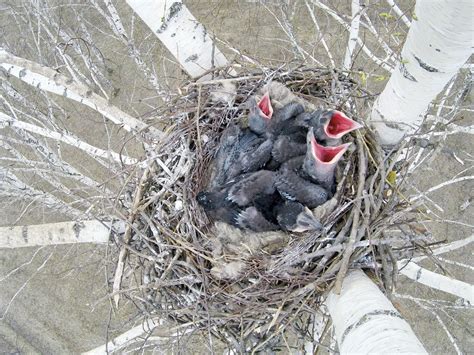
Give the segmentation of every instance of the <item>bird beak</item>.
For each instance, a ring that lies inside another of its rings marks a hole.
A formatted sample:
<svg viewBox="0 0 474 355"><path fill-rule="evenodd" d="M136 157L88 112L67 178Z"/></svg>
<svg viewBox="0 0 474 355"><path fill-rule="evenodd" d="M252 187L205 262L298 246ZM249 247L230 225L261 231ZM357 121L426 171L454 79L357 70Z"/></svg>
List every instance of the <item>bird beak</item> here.
<svg viewBox="0 0 474 355"><path fill-rule="evenodd" d="M352 131L363 127L361 124L349 118L343 113L339 111L333 111L332 115L330 119L324 126L324 130L326 134L330 138L339 139L344 135Z"/></svg>
<svg viewBox="0 0 474 355"><path fill-rule="evenodd" d="M313 155L318 165L335 166L341 158L342 156L347 150L351 143L348 143L333 147L329 146L323 146L318 143L312 134L311 141L311 146Z"/></svg>
<svg viewBox="0 0 474 355"><path fill-rule="evenodd" d="M315 218L313 214L309 208L305 207L305 210L298 215L297 220L297 225L300 227L293 231L296 232L302 232L310 230L315 231L319 231L323 229L323 227L319 220Z"/></svg>
<svg viewBox="0 0 474 355"><path fill-rule="evenodd" d="M273 114L273 108L271 104L269 93L267 92L260 100L257 104L257 105L261 111L263 117L270 120Z"/></svg>

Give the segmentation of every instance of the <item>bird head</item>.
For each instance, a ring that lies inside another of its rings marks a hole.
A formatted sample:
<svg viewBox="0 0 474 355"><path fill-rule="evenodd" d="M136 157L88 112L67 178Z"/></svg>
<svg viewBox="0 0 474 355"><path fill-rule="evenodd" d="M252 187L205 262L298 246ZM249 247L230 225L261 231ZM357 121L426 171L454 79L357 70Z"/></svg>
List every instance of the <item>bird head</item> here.
<svg viewBox="0 0 474 355"><path fill-rule="evenodd" d="M339 111L335 110L326 111L322 117L321 121L325 134L330 138L334 139L338 139L348 133L352 131L363 127L361 124L349 118L343 113Z"/></svg>
<svg viewBox="0 0 474 355"><path fill-rule="evenodd" d="M273 108L271 103L269 94L267 92L258 102L254 98L250 103L249 128L254 132L258 134L264 134L267 130L270 124L273 114Z"/></svg>
<svg viewBox="0 0 474 355"><path fill-rule="evenodd" d="M312 126L308 131L307 139L308 145L308 149L314 160L319 165L336 165L343 155L347 150L352 143L346 143L341 145L335 146L325 146L318 144L314 136L314 135Z"/></svg>

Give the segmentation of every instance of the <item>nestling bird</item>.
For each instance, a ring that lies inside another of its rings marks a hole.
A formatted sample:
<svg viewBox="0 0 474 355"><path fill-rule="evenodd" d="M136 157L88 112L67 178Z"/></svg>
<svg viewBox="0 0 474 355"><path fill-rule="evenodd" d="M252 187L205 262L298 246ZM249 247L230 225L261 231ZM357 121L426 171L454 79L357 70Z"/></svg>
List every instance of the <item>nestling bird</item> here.
<svg viewBox="0 0 474 355"><path fill-rule="evenodd" d="M304 157L303 169L310 177L313 181L321 185L329 191L333 191L335 186L335 169L339 160L349 147L351 143L348 143L333 147L328 146L328 148L317 143L313 133L313 129L312 127L308 130L307 137L307 148L305 158Z"/></svg>
<svg viewBox="0 0 474 355"><path fill-rule="evenodd" d="M352 131L363 127L362 125L349 118L342 112L335 110L324 110L320 109L310 113L306 112L299 115L295 120L295 124L301 126L310 128L311 126L314 130L314 134L318 142L333 145L339 144L342 136Z"/></svg>
<svg viewBox="0 0 474 355"><path fill-rule="evenodd" d="M267 93L257 102L254 97L250 102L250 109L248 125L252 131L259 135L265 135L270 138L277 135L287 126L290 119L298 115L304 111L304 107L298 103L291 102L279 109L274 111L271 102L269 94Z"/></svg>
<svg viewBox="0 0 474 355"><path fill-rule="evenodd" d="M270 124L271 119L273 115L273 108L271 104L270 98L268 93L267 93L257 102L255 98L252 98L250 102L250 111L248 125L250 129L254 132L258 134L263 134L267 131Z"/></svg>
<svg viewBox="0 0 474 355"><path fill-rule="evenodd" d="M298 115L304 112L304 108L300 103L290 102L281 108L276 110L271 120L269 128L269 132L271 136L276 136L282 133L287 133L283 131L285 131L291 128L294 124L294 118Z"/></svg>
<svg viewBox="0 0 474 355"><path fill-rule="evenodd" d="M322 230L323 227L319 220L317 220L309 209L300 203L293 201L285 201L284 203L280 204L275 207L275 214L276 214L278 223L283 230L287 231L298 232L302 232L311 230L318 231Z"/></svg>
<svg viewBox="0 0 474 355"><path fill-rule="evenodd" d="M258 198L265 195L272 195L275 191L274 181L275 177L275 172L266 170L260 170L255 172L241 175L234 181L229 182L230 187L224 189L226 192L226 199L240 206L246 206Z"/></svg>
<svg viewBox="0 0 474 355"><path fill-rule="evenodd" d="M220 141L220 145L214 161L214 167L215 173L210 186L213 189L218 186L222 186L228 181L241 174L247 172L252 172L264 166L271 157L271 152L273 144L271 140L260 137L248 129L241 129L235 125L230 125L223 133Z"/></svg>
<svg viewBox="0 0 474 355"><path fill-rule="evenodd" d="M227 181L227 173L230 167L238 157L238 145L241 134L241 129L236 125L232 124L224 130L221 136L218 149L214 159L214 175L211 184L211 188L222 185Z"/></svg>
<svg viewBox="0 0 474 355"><path fill-rule="evenodd" d="M273 230L278 229L276 224L267 220L267 216L256 207L265 206L272 204L275 197L275 188L274 183L275 171L260 170L252 173L243 174L229 181L222 187L210 192L200 192L197 196L197 201L204 209L209 217L243 229L250 229L256 231Z"/></svg>

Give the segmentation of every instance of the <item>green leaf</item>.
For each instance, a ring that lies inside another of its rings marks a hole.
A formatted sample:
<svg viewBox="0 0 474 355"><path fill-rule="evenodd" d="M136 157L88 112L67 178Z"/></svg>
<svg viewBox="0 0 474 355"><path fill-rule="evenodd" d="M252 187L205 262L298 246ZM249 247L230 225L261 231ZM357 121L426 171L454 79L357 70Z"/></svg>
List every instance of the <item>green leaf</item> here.
<svg viewBox="0 0 474 355"><path fill-rule="evenodd" d="M392 15L386 12L383 12L379 14L379 16L384 18L387 19L392 19L393 17Z"/></svg>
<svg viewBox="0 0 474 355"><path fill-rule="evenodd" d="M393 171L390 171L387 175L387 179L388 183L392 186L394 186L396 182L396 178L397 176L396 172L392 170Z"/></svg>
<svg viewBox="0 0 474 355"><path fill-rule="evenodd" d="M374 75L374 81L381 82L379 81L383 81L387 79L387 77L383 75Z"/></svg>
<svg viewBox="0 0 474 355"><path fill-rule="evenodd" d="M365 85L367 82L367 76L365 72L361 71L358 72L358 73L361 79L362 84Z"/></svg>

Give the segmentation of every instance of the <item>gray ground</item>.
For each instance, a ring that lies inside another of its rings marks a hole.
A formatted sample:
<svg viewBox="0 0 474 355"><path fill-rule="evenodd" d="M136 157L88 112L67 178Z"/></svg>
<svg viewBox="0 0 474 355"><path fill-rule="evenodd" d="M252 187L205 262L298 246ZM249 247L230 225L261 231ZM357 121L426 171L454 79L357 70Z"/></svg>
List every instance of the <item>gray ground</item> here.
<svg viewBox="0 0 474 355"><path fill-rule="evenodd" d="M105 246L58 246L36 249L0 250L0 353L78 353L103 344L106 340L107 328L112 336L132 326L136 311L132 305L124 302L118 315L112 312L106 294ZM277 65L293 57L290 44L280 40L286 37L263 6L245 2L200 1L186 1L191 11L210 31L242 51L265 62ZM447 335L436 317L440 317L463 353L471 353L474 347L472 329L473 309L440 308L432 304L435 313L422 308L412 300L406 299L405 295L432 302L439 300L456 301L453 297L401 278L397 291L401 296L394 299L395 305L407 319L430 353L439 354L456 353ZM421 169L412 183L421 191L449 179L472 165L474 146L470 135L457 134L432 147L437 153L432 161ZM132 114L143 114L149 108L137 98L153 96L151 90L142 82L137 83L134 72L128 69L135 66L127 58L127 50L102 37L97 43L115 70L112 79L114 86L121 89L113 102ZM473 183L469 181L449 186L430 195L431 199L445 210L440 212L428 201L428 207L440 217L435 219L457 221L469 225L473 221L473 206L460 207L473 199ZM160 77L176 82L183 78L183 74L164 59L164 51L153 37L147 37L146 28L141 25L135 32L136 44L150 49L146 57L157 64ZM91 144L102 145L104 132L102 122L89 111L84 111L90 116L78 115L78 106L73 105L71 118L67 123L70 130L87 139ZM311 25L303 6L295 15L295 30L301 43L326 64L324 53ZM450 260L470 265L470 268L441 263L446 272L459 280L472 283L472 245L445 256ZM427 223L435 240L453 241L473 234L470 226L444 222ZM321 14L320 27L335 57L341 58L345 38L340 29L326 16ZM37 208L26 214L18 223L22 224L52 222L66 219L56 213ZM9 225L16 220L21 206L3 201L0 225ZM376 14L384 11L385 2L373 4L370 10L374 15L374 24L379 28L396 30L397 25L386 25ZM364 68L367 73L376 74L381 70L367 63L361 56L356 65ZM116 2L128 26L131 13L123 1ZM350 13L348 1L337 1L333 6L343 13ZM458 116L462 125L473 124L472 115L467 111ZM369 75L368 84L375 91L383 87L384 81L371 80ZM91 173L103 180L107 180L107 172L90 167ZM72 152L68 158L82 166L88 162L85 158L77 157ZM424 261L421 265L438 272L443 271L430 261ZM130 155L139 156L140 148L129 144ZM13 4L18 5L20 1L0 1L0 8ZM207 353L205 346L198 350L191 344L189 352ZM10 38L21 35L13 31L3 30ZM273 11L279 11L270 1L264 1ZM22 267L6 279L7 274L17 267ZM115 148L122 142L117 132ZM463 161L464 166L454 158L452 151ZM472 105L471 95L463 105ZM412 5L403 3L404 9L409 10ZM229 51L224 50L229 59L234 55ZM130 83L134 81L132 98Z"/></svg>

